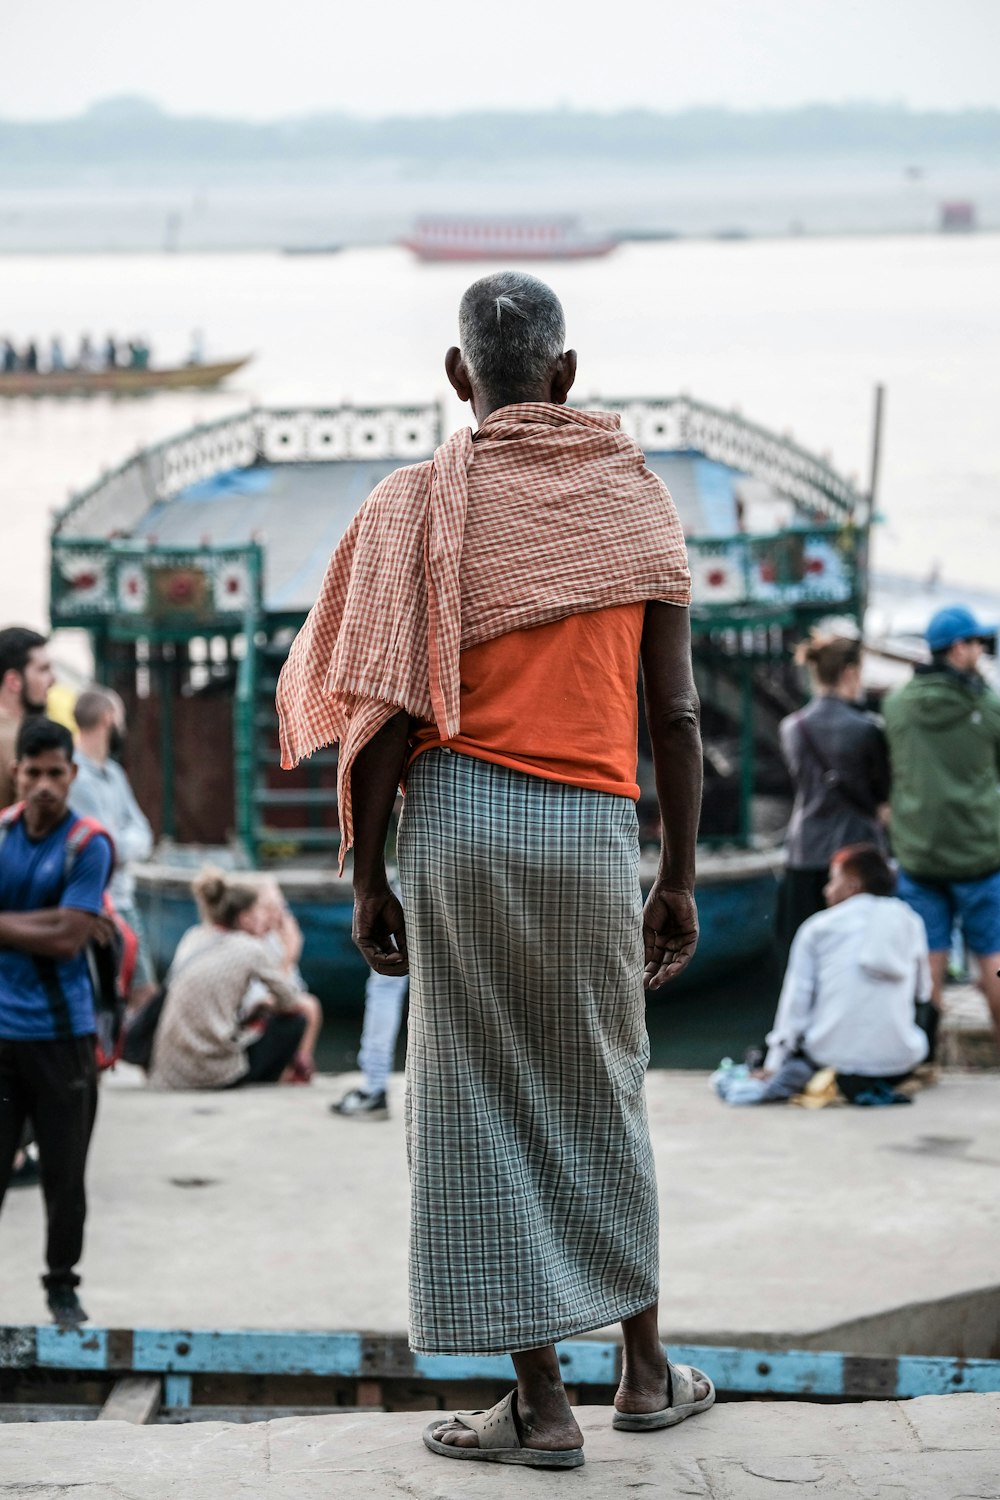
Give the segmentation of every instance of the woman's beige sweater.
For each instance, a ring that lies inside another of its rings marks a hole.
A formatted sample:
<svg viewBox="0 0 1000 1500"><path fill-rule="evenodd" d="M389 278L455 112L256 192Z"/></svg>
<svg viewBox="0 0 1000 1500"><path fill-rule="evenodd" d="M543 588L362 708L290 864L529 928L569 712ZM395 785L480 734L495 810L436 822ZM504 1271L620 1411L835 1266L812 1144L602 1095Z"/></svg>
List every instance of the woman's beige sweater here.
<svg viewBox="0 0 1000 1500"><path fill-rule="evenodd" d="M273 997L279 1010L294 1009L299 994L260 940L242 931L224 931L204 925L187 930L178 946L168 981L168 992L156 1034L149 1083L154 1087L169 1089L221 1089L236 1083L249 1070L244 1051L258 1033L239 1024L240 1005L252 979L260 980Z"/></svg>

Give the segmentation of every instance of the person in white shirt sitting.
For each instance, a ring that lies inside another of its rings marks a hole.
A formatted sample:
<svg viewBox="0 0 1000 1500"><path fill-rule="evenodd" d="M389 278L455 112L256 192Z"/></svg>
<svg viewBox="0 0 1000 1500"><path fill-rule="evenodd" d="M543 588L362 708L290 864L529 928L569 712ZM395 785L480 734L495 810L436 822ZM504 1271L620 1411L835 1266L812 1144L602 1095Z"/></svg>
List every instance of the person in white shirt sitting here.
<svg viewBox="0 0 1000 1500"><path fill-rule="evenodd" d="M840 1089L848 1098L891 1102L891 1090L929 1056L929 1035L917 1022L918 1004L931 998L931 980L925 927L910 907L894 896L895 876L884 855L872 844L858 844L839 850L831 861L825 893L827 909L810 917L795 935L762 1071L754 1077L737 1079L716 1089L733 1103L765 1102L792 1097L820 1069L834 1069Z"/></svg>

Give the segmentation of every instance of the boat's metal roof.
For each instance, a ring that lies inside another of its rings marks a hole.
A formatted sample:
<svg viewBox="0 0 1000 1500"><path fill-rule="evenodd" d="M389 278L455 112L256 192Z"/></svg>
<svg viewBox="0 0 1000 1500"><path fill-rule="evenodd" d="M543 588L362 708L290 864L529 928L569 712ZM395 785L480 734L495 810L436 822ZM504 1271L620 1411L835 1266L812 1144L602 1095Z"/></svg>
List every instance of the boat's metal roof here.
<svg viewBox="0 0 1000 1500"><path fill-rule="evenodd" d="M307 609L315 599L331 553L357 510L378 482L400 465L392 459L377 461L350 460L279 465L232 470L186 488L174 497L154 503L135 525L132 536L159 544L233 546L257 539L265 544L264 596L268 611ZM647 465L663 478L676 503L687 535L728 536L737 531L736 486L742 477L738 471L694 453L647 454Z"/></svg>
<svg viewBox="0 0 1000 1500"><path fill-rule="evenodd" d="M400 465L395 461L345 461L332 463L320 462L236 470L190 487L173 498L155 503L134 528L134 537L166 544L231 546L254 540L263 542L266 560L264 582L265 607L271 612L309 608L316 598L329 557L356 511L379 481Z"/></svg>

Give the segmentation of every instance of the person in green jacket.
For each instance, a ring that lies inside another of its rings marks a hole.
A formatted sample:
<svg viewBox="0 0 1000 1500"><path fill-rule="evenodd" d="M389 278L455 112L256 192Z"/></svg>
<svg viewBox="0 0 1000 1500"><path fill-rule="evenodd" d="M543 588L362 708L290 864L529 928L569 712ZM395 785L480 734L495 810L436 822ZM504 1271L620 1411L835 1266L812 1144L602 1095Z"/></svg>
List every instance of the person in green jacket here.
<svg viewBox="0 0 1000 1500"><path fill-rule="evenodd" d="M885 723L892 769L891 836L899 867L898 895L922 917L927 930L935 1005L939 1006L954 924L960 925L967 948L978 958L983 989L1000 1039L1000 782L1000 700L977 671L986 641L996 636L961 605L938 610L925 632L932 662L917 667L912 680L885 701Z"/></svg>

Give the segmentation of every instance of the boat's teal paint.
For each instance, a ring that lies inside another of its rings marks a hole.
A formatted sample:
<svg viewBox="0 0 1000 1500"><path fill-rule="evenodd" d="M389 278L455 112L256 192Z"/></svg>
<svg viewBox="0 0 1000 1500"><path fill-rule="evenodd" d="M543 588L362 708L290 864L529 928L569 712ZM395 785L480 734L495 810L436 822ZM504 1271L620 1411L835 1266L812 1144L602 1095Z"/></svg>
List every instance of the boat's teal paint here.
<svg viewBox="0 0 1000 1500"><path fill-rule="evenodd" d="M392 1378L401 1374L439 1381L513 1380L513 1367L508 1355L477 1356L409 1355L404 1339L354 1332L284 1331L59 1329L46 1325L0 1328L0 1367L155 1373L166 1375L166 1405L189 1405L193 1373L230 1373ZM1000 1392L1000 1361L952 1358L855 1356L834 1351L764 1350L726 1346L669 1346L672 1360L693 1365L711 1376L719 1391L766 1395L907 1399L924 1395ZM556 1345L563 1378L570 1385L614 1385L620 1375L621 1345L605 1340L577 1339Z"/></svg>
<svg viewBox="0 0 1000 1500"><path fill-rule="evenodd" d="M761 954L772 940L778 887L772 873L713 882L696 888L701 931L698 950L688 972L671 987L671 993L715 981L729 973L737 974L744 964ZM352 909L345 899L322 903L292 898L292 908L302 928L304 940L301 968L309 989L319 997L327 1011L357 1011L362 1005L368 969L351 940ZM158 973L164 973L185 930L198 920L193 900L177 890L141 886L136 895Z"/></svg>
<svg viewBox="0 0 1000 1500"><path fill-rule="evenodd" d="M700 926L699 942L694 959L682 978L670 986L674 995L683 989L715 981L729 973L736 975L743 964L765 951L773 940L777 901L777 881L772 873L762 874L695 886Z"/></svg>

